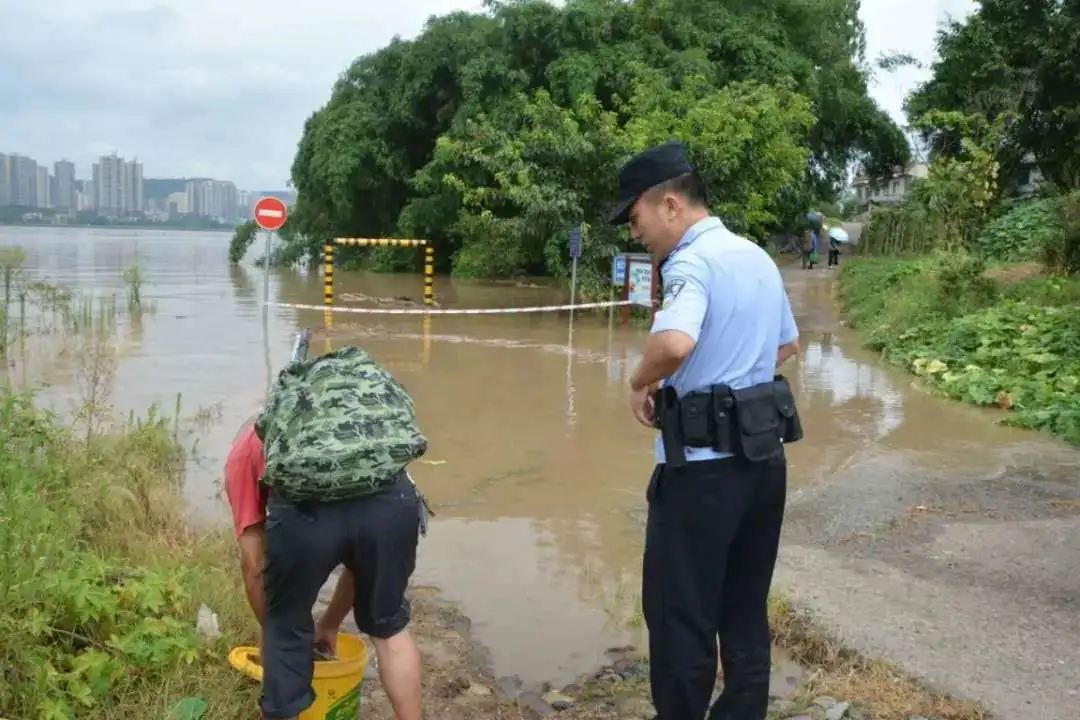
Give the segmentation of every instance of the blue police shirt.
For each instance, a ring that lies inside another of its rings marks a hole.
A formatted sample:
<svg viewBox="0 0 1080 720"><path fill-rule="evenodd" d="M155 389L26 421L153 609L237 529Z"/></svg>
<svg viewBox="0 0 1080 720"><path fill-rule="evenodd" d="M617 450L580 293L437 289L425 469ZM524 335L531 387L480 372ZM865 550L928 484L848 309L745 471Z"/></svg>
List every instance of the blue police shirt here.
<svg viewBox="0 0 1080 720"><path fill-rule="evenodd" d="M673 385L680 397L692 391L704 391L716 384L726 384L736 389L771 381L775 374L778 347L797 340L798 331L779 269L768 253L756 244L729 231L718 218L709 217L694 224L684 235L662 266L663 302L653 321L652 334L676 329L696 340L696 345L677 371L663 381L664 386ZM710 448L684 448L688 462L728 457L731 453L718 453ZM659 435L656 441L656 462L665 463L663 444Z"/></svg>

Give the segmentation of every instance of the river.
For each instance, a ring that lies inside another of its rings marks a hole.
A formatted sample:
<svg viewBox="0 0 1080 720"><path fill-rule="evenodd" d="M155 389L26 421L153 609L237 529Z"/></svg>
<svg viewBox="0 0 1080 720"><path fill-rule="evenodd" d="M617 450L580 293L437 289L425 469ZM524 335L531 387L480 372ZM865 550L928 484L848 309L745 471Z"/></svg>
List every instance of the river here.
<svg viewBox="0 0 1080 720"><path fill-rule="evenodd" d="M397 375L413 394L431 449L412 473L438 513L421 547L416 582L440 586L447 598L461 603L478 637L491 650L497 673L562 684L602 662L604 648L627 640L618 618L639 583L645 486L652 464L652 436L631 418L623 389L645 340L644 328L624 327L603 312L575 316L571 334L566 313L442 317L337 315L330 343L360 343ZM116 410L142 412L153 402L171 411L179 392L186 415L203 410L186 491L197 522L227 522L227 510L219 492L222 461L237 430L258 408L271 372L285 360L298 327L322 327L322 313L273 307L263 327L261 270L248 264L232 268L227 261L229 234L109 229L40 229L0 227L0 245L20 245L27 251L30 274L63 285L123 292L122 267L137 260L145 275L144 295L157 309L124 338L114 389ZM999 462L1001 448L1030 442L1031 435L995 426L990 412L940 401L915 388L910 378L863 351L837 320L827 271L785 271L805 350L803 362L790 367L807 438L789 449L792 515L798 519L799 498L868 463L933 462L939 471L961 463L969 470ZM544 281L525 287L439 278L435 282L436 297L446 307L507 307L565 303L569 292ZM422 298L421 276L375 276L338 272L337 292ZM318 271L274 270L269 280L271 302L319 304L323 292ZM69 407L74 396L71 373L61 365L48 369L46 399L59 408ZM861 480L869 486L882 476L870 473Z"/></svg>

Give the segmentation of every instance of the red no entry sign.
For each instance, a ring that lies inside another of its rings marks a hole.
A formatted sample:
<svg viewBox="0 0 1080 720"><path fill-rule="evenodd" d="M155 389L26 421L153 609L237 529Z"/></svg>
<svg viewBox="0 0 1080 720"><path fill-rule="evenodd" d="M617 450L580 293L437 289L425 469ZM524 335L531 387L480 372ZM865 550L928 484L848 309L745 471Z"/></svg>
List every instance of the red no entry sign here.
<svg viewBox="0 0 1080 720"><path fill-rule="evenodd" d="M260 199L256 204L254 210L254 220L258 226L264 230L273 232L282 228L287 220L288 211L284 202L274 196L268 196Z"/></svg>

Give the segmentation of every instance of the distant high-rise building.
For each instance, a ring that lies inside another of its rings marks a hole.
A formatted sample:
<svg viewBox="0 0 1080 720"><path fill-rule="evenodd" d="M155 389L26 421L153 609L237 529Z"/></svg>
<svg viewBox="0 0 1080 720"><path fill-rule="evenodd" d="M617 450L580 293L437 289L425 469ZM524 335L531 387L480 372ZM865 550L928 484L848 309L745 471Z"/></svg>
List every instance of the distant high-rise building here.
<svg viewBox="0 0 1080 720"><path fill-rule="evenodd" d="M0 207L8 206L12 204L11 163L8 155L0 153Z"/></svg>
<svg viewBox="0 0 1080 720"><path fill-rule="evenodd" d="M100 157L100 161L93 166L93 180L96 211L105 216L121 216L142 212L144 208L143 195L143 172L142 165L136 161L128 162L114 154Z"/></svg>
<svg viewBox="0 0 1080 720"><path fill-rule="evenodd" d="M127 174L125 180L127 186L126 190L127 204L126 213L141 213L145 211L144 193L143 165L136 160L134 160L126 166Z"/></svg>
<svg viewBox="0 0 1080 720"><path fill-rule="evenodd" d="M38 177L36 161L28 157L13 154L8 156L11 167L11 205L29 208L38 207L37 202Z"/></svg>
<svg viewBox="0 0 1080 720"><path fill-rule="evenodd" d="M234 222L238 215L238 191L234 183L227 181L220 181L209 179L193 179L186 183L185 191L187 202L187 213L221 222Z"/></svg>
<svg viewBox="0 0 1080 720"><path fill-rule="evenodd" d="M76 200L75 173L75 163L65 160L54 163L55 191L53 198L53 204L57 209L66 210L75 210L77 206Z"/></svg>
<svg viewBox="0 0 1080 720"><path fill-rule="evenodd" d="M36 165L35 192L35 207L41 209L51 208L51 188L50 177L47 166L41 165Z"/></svg>
<svg viewBox="0 0 1080 720"><path fill-rule="evenodd" d="M94 182L91 180L77 180L75 192L75 205L74 209L78 212L84 212L95 210L94 190Z"/></svg>

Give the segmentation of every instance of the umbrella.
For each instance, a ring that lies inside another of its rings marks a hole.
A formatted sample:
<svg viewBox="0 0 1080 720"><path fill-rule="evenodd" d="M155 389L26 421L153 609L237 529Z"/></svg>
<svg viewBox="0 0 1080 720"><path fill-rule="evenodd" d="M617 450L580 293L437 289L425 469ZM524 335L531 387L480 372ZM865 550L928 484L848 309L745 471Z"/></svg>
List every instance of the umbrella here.
<svg viewBox="0 0 1080 720"><path fill-rule="evenodd" d="M830 227L828 232L830 239L842 244L845 244L850 242L848 234L845 230L839 227Z"/></svg>

